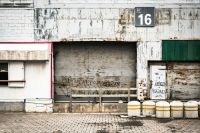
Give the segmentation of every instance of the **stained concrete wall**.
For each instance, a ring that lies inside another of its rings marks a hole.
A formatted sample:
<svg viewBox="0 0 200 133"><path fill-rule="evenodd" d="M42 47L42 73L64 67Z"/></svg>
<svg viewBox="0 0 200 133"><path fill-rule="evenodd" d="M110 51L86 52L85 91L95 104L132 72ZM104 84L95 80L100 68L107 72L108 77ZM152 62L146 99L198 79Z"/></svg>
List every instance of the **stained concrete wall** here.
<svg viewBox="0 0 200 133"><path fill-rule="evenodd" d="M103 103L101 106L97 103L72 103L70 106L70 103L54 103L53 111L57 113L61 113L59 112L66 113L72 112L77 113L94 113L98 112L107 113L126 113L127 111L127 104L125 103Z"/></svg>
<svg viewBox="0 0 200 133"><path fill-rule="evenodd" d="M71 88L79 88L79 91L83 91L86 96L90 94L90 95L98 93L95 90L94 92L90 91L89 92L83 89L98 89L103 88L108 90L103 93L113 94L111 93L118 94L124 94L117 91L112 92L109 88L115 88L116 90L119 88L136 88L136 43L132 42L133 43L117 42L77 42L75 43L58 43L54 45L54 51L55 89L55 95L63 95L63 97L69 97ZM62 100L62 98L58 96L55 100Z"/></svg>
<svg viewBox="0 0 200 133"><path fill-rule="evenodd" d="M200 33L198 29L200 29L199 23L200 23L199 13L200 11L193 2L193 6L189 5L181 4L181 8L176 4L171 4L171 8L169 5L163 6L162 7L159 3L150 5L156 7L156 14L155 27L147 28L135 27L134 16L134 8L137 4L130 8L123 5L116 8L109 7L107 8L95 8L91 7L85 8L65 8L57 9L59 8L49 9L37 9L40 17L38 20L38 22L43 25L38 25L38 29L43 30L43 32L36 30L35 35L35 39L39 41L42 40L50 40L57 41L61 40L66 41L137 41L137 55L138 53L137 60L137 87L139 88L138 95L142 95L140 96L143 97L141 91L147 88L148 75L147 72L147 60L161 60L161 40L168 40L172 39L188 40L199 39ZM45 17L50 19L44 19ZM106 5L109 6L108 2ZM49 28L44 28L47 26ZM40 27L44 27L41 29L39 27Z"/></svg>
<svg viewBox="0 0 200 133"><path fill-rule="evenodd" d="M20 101L22 102L14 101L16 102L7 102L5 101L1 102L0 100L0 112L9 112L7 111L11 112L15 111L16 112L20 112L24 111L24 102Z"/></svg>
<svg viewBox="0 0 200 133"><path fill-rule="evenodd" d="M17 43L17 45L14 43L0 43L0 60L3 61L36 61L48 61L50 56L49 57L50 46L46 45L39 44L35 43Z"/></svg>
<svg viewBox="0 0 200 133"><path fill-rule="evenodd" d="M38 16L35 20L37 24L35 34L36 40L41 41L41 40L58 41L64 40L69 41L80 41L84 40L103 41L149 41L151 42L160 41L164 39L198 39L200 34L198 30L199 26L198 24L200 21L199 15L200 9L182 8L156 8L156 23L155 27L151 28L145 28L135 27L134 16L134 8L126 9L122 8L116 9L111 8L105 9L59 9L53 8L55 9L36 9L36 16Z"/></svg>
<svg viewBox="0 0 200 133"><path fill-rule="evenodd" d="M97 41L111 41L109 40L118 41L140 41L144 42L149 41L153 42L165 39L199 39L199 15L200 9L198 8L200 4L199 0L193 0L189 1L185 0L177 1L172 0L168 1L163 0L161 1L156 0L156 1L147 0L143 1L133 0L106 0L96 1L92 0L86 1L74 0L76 1L68 0L45 0L43 1L37 0L32 2L34 2L34 6L25 6L21 8L17 8L12 6L0 9L0 25L1 31L0 38L2 42L14 41L59 41L63 40L74 41L90 40ZM145 7L152 6L156 8L155 27L148 28L134 27L134 8L142 5ZM31 3L31 1L27 1L27 3ZM23 6L23 1L21 3Z"/></svg>
<svg viewBox="0 0 200 133"><path fill-rule="evenodd" d="M199 99L200 97L200 63L195 62L191 63L181 63L173 62L167 64L167 86L169 91L168 91L171 95L170 94L169 98L174 99Z"/></svg>
<svg viewBox="0 0 200 133"><path fill-rule="evenodd" d="M184 40L200 40L200 16L199 18L200 8L199 10L200 0L167 0L147 0L143 1L137 0L87 0L88 1L77 0L34 0L34 7L29 5L19 9L14 9L13 7L3 8L0 9L0 40L5 42L16 41L91 41L137 41L137 87L139 88L139 92L147 87L147 60L161 60L161 40L175 39ZM134 7L155 7L156 13L155 27L146 28L136 27L134 25Z"/></svg>

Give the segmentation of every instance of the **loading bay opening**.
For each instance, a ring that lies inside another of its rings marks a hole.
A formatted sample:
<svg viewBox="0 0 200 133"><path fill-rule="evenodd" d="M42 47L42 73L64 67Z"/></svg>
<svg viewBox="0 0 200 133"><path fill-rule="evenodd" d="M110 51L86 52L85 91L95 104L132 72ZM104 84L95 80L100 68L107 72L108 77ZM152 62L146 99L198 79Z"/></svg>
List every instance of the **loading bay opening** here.
<svg viewBox="0 0 200 133"><path fill-rule="evenodd" d="M54 44L54 80L54 96L55 102L83 103L116 103L121 102L126 103L130 100L136 99L137 95L136 94L136 43L134 42L62 42Z"/></svg>

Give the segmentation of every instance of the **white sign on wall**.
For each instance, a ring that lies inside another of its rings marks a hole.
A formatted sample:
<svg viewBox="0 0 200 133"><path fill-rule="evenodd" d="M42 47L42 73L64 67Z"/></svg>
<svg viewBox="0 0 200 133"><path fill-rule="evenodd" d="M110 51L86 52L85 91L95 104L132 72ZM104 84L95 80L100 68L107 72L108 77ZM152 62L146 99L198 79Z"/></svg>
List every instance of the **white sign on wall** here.
<svg viewBox="0 0 200 133"><path fill-rule="evenodd" d="M166 66L164 66L152 65L150 68L150 77L152 84L150 97L152 98L150 99L166 99Z"/></svg>

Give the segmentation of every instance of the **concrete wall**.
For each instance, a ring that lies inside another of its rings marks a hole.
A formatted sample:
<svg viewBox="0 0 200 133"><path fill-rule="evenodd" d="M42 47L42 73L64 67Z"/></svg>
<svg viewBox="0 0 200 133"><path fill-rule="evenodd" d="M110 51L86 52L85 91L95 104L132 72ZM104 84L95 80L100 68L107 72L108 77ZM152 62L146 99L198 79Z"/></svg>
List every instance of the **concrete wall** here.
<svg viewBox="0 0 200 133"><path fill-rule="evenodd" d="M10 112L16 111L14 112L18 111L16 112L20 112L24 111L24 102L14 101L10 102L12 101L7 102L9 101L4 102L6 101L1 102L0 100L0 112L6 112L10 111L8 112L12 111Z"/></svg>
<svg viewBox="0 0 200 133"><path fill-rule="evenodd" d="M20 43L16 45L8 43L7 44L3 43L1 43L0 46L0 60L3 61L8 61L6 60L13 61L45 61L49 60L49 49L47 45L43 45L37 44L33 45Z"/></svg>
<svg viewBox="0 0 200 133"><path fill-rule="evenodd" d="M99 8L99 9L90 7L85 9L80 8L46 9L37 9L40 17L37 21L42 25L38 25L38 29L44 31L44 32L35 31L37 41L45 40L60 41L58 40L71 41L138 41L137 54L138 54L137 59L138 64L137 67L137 86L140 90L147 88L147 76L148 78L147 69L147 60L161 60L161 40L167 40L174 39L187 40L200 39L200 31L197 29L200 29L200 21L199 14L200 10L194 6L192 8L183 4L183 8L176 5L169 7L160 7L156 4L156 22L155 27L149 28L134 27L134 8ZM40 23L40 21L44 22L46 23ZM40 33L46 33L44 34L38 34ZM47 17L48 19L43 19ZM140 91L137 92L140 94Z"/></svg>
<svg viewBox="0 0 200 133"><path fill-rule="evenodd" d="M126 113L127 111L127 104L125 103L102 103L101 107L98 103L72 103L70 106L70 103L55 103L53 109L54 112L59 113L71 113L69 112L78 113L94 113L98 112L107 113Z"/></svg>
<svg viewBox="0 0 200 133"><path fill-rule="evenodd" d="M198 39L200 34L198 30L199 26L198 24L200 21L199 15L200 9L188 8L156 8L156 23L155 27L151 28L147 28L135 27L134 16L134 8L130 8L126 9L122 8L116 9L111 8L99 9L55 9L42 9L38 8L40 9L36 9L36 16L40 16L36 19L37 27L35 33L36 40L39 41L43 40L56 41L66 40L69 41L80 41L84 40L103 41L148 41L153 42L160 41L163 39Z"/></svg>
<svg viewBox="0 0 200 133"><path fill-rule="evenodd" d="M71 40L76 41L87 40L92 41L90 40L125 41L140 41L144 42L148 41L155 42L160 41L163 39L199 39L199 26L198 24L200 20L199 15L200 9L198 8L200 4L199 0L193 0L189 1L185 0L177 1L169 0L171 1L154 1L146 0L142 2L137 0L105 0L97 1L91 0L87 1L75 0L76 1L68 0L46 0L42 1L36 0L34 3L34 8L29 6L22 8L1 8L0 11L0 25L1 31L0 36L1 42L16 41L52 41ZM134 7L142 6L152 6L156 8L156 22L155 27L148 28L134 27Z"/></svg>
<svg viewBox="0 0 200 133"><path fill-rule="evenodd" d="M97 94L98 95L97 91L87 91L83 89L98 89L103 88L108 90L103 92L106 94L124 94L121 92L113 91L109 90L110 88L114 89L125 88L136 88L136 43L134 42L129 43L125 42L78 42L76 43L68 44L62 43L58 43L54 45L54 51L55 89L55 95L63 95L63 97L69 96L71 88L82 90L82 94L88 95ZM58 96L56 100L61 100Z"/></svg>
<svg viewBox="0 0 200 133"><path fill-rule="evenodd" d="M137 41L137 86L139 89L138 93L147 87L147 79L148 75L147 70L147 60L161 60L161 40L175 39L184 40L200 40L200 16L199 18L200 8L199 10L200 0L167 0L147 0L143 1L137 0L89 0L85 1L79 0L34 0L34 8L30 4L19 9L1 8L0 11L0 40L4 42L17 41L92 41ZM146 28L136 27L134 25L134 7L146 7L153 6L156 10L156 14L155 27Z"/></svg>

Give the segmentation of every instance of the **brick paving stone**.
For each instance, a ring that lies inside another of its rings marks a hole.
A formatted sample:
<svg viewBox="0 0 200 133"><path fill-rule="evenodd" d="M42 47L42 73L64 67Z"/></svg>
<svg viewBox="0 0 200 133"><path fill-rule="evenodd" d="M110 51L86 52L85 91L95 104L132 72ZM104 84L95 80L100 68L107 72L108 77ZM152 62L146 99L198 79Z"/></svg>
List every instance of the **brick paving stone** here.
<svg viewBox="0 0 200 133"><path fill-rule="evenodd" d="M145 118L122 118L116 114L77 114L57 114L51 113L53 114L33 113L0 113L0 133L200 133L200 119L172 119L174 120L167 119Z"/></svg>

